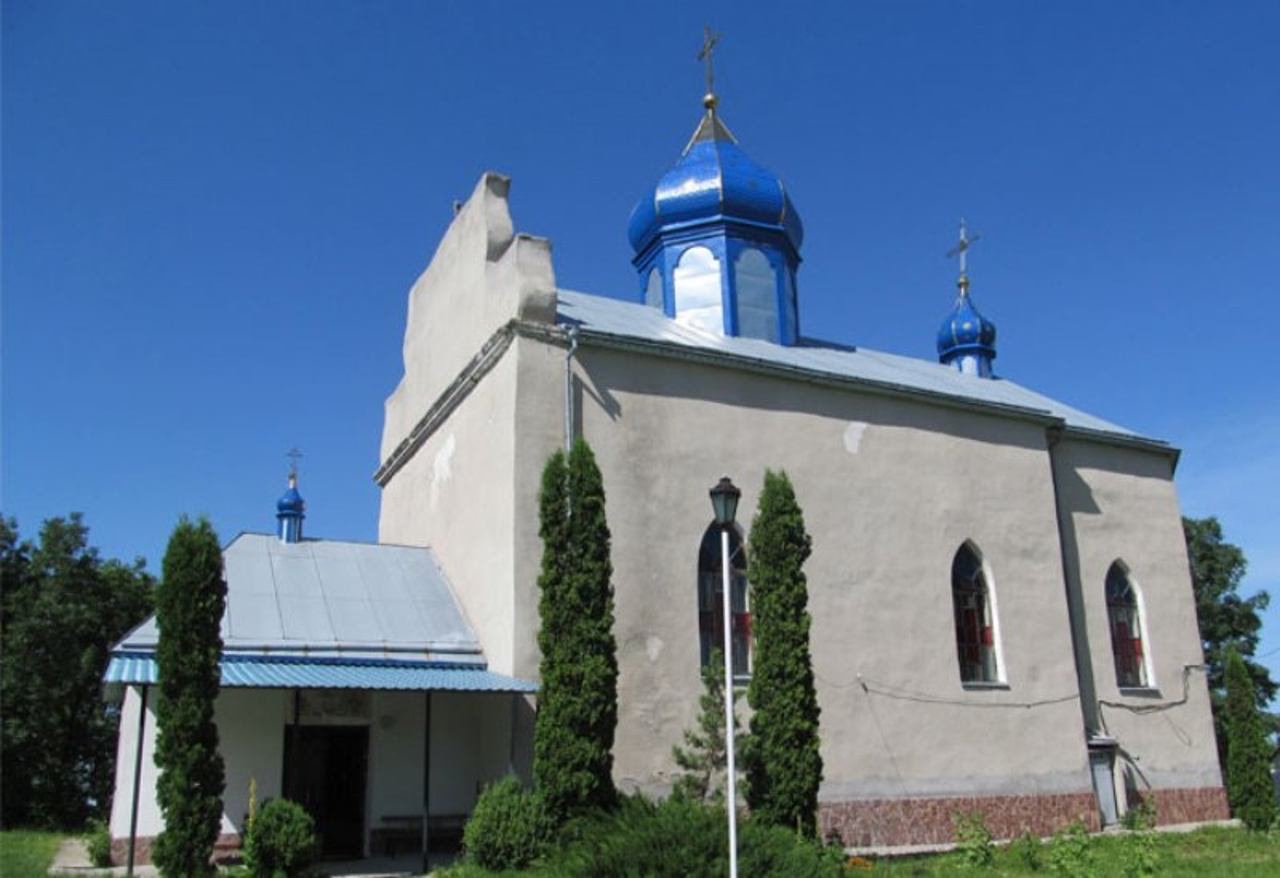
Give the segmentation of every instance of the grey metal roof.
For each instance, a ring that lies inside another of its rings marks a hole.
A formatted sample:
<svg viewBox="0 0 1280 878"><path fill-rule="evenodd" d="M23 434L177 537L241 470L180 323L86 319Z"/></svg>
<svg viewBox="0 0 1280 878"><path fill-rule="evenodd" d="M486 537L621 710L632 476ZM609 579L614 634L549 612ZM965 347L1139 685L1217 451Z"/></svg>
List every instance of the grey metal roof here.
<svg viewBox="0 0 1280 878"><path fill-rule="evenodd" d="M1164 444L1064 404L1002 378L990 379L960 373L955 368L931 361L806 339L793 348L757 339L721 336L679 323L652 307L579 292L558 290L558 320L578 326L581 338L662 347L669 351L716 355L729 365L762 368L778 372L864 384L869 388L942 398L956 402L994 408L1060 421L1068 428L1158 446Z"/></svg>
<svg viewBox="0 0 1280 878"><path fill-rule="evenodd" d="M228 688L300 688L436 691L499 692L536 692L537 685L478 667L406 662L228 656L220 663L221 685ZM119 685L156 684L158 677L156 661L148 653L113 654L104 677L104 683Z"/></svg>
<svg viewBox="0 0 1280 878"><path fill-rule="evenodd" d="M276 536L241 533L223 551L228 592L221 628L225 655L236 654L361 658L392 658L484 666L484 659L478 640L458 606L448 582L430 549L401 546L322 540L282 543ZM158 636L154 615L124 638L116 648L118 652L153 652Z"/></svg>

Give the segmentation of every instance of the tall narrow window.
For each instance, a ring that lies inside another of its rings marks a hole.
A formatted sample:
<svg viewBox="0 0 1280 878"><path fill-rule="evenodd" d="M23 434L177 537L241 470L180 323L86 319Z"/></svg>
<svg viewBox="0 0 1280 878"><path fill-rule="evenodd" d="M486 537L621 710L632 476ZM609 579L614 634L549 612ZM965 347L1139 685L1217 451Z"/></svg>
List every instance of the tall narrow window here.
<svg viewBox="0 0 1280 878"><path fill-rule="evenodd" d="M980 555L972 545L966 542L956 553L952 567L952 588L958 662L962 682L998 682L1000 678L997 636L993 599Z"/></svg>
<svg viewBox="0 0 1280 878"><path fill-rule="evenodd" d="M1140 688L1151 685L1143 639L1143 627L1138 594L1122 562L1116 561L1109 569L1106 580L1106 596L1111 642L1118 686L1125 688Z"/></svg>
<svg viewBox="0 0 1280 878"><path fill-rule="evenodd" d="M700 546L698 566L698 593L700 656L704 666L711 662L713 650L722 650L724 646L723 586L722 549L719 526L712 524L705 533ZM740 533L734 527L730 532L730 579L732 654L734 677L744 677L750 674L750 647L751 627L747 596L746 557Z"/></svg>

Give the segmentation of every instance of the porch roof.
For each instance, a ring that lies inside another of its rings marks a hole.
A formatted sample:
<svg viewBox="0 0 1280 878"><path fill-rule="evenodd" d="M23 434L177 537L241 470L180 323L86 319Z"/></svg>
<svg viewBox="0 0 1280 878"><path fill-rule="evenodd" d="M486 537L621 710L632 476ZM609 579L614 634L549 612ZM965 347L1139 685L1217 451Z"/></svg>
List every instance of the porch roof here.
<svg viewBox="0 0 1280 878"><path fill-rule="evenodd" d="M385 660L339 659L224 655L220 663L222 687L231 688L346 689L512 693L532 693L537 691L537 684L493 672L478 664L408 662ZM113 653L103 683L121 685L156 684L157 666L153 653Z"/></svg>

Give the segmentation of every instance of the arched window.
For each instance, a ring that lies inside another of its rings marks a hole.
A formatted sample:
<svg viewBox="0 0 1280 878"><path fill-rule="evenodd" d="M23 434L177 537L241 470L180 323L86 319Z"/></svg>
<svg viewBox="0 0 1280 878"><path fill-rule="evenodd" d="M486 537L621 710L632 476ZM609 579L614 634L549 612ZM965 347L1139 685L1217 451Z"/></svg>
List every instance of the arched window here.
<svg viewBox="0 0 1280 878"><path fill-rule="evenodd" d="M957 651L961 682L1000 682L998 638L994 600L980 554L970 543L965 542L955 554L951 571Z"/></svg>
<svg viewBox="0 0 1280 878"><path fill-rule="evenodd" d="M719 525L712 524L705 533L700 546L698 565L698 598L700 651L701 663L705 666L711 662L713 650L722 650L724 645L723 584L722 550ZM736 678L750 674L750 641L751 631L746 572L747 562L741 535L735 527L730 530L730 578L732 649L733 671Z"/></svg>
<svg viewBox="0 0 1280 878"><path fill-rule="evenodd" d="M777 277L765 254L757 248L749 247L743 249L737 259L734 267L737 297L738 333L742 336L762 339L775 342L779 341L779 325L777 309Z"/></svg>
<svg viewBox="0 0 1280 878"><path fill-rule="evenodd" d="M645 291L645 304L660 311L664 309L662 277L660 272L656 267L650 270L647 280Z"/></svg>
<svg viewBox="0 0 1280 878"><path fill-rule="evenodd" d="M692 246L684 251L673 273L675 316L679 322L722 335L725 331L722 302L721 277L719 260L709 248L701 246Z"/></svg>
<svg viewBox="0 0 1280 878"><path fill-rule="evenodd" d="M1141 688L1151 685L1151 679L1148 669L1147 652L1144 648L1143 625L1139 594L1122 562L1116 561L1109 569L1106 580L1106 598L1112 649L1116 673L1117 685L1124 688Z"/></svg>

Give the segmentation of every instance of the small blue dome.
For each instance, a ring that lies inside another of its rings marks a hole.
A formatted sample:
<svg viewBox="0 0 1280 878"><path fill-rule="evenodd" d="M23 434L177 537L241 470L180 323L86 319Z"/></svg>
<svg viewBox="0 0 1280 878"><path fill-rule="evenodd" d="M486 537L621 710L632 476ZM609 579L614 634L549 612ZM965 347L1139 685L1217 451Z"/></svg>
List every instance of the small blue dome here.
<svg viewBox="0 0 1280 878"><path fill-rule="evenodd" d="M660 233L693 227L706 222L729 222L782 232L795 250L799 251L803 238L803 229L800 219L779 178L750 159L738 146L732 135L715 114L712 98L707 113L678 162L661 177L651 193L637 204L630 217L628 235L636 254L646 249Z"/></svg>
<svg viewBox="0 0 1280 878"><path fill-rule="evenodd" d="M937 349L941 361L945 363L964 353L975 353L990 359L995 359L996 325L980 314L966 292L962 291L950 316L942 323L937 336Z"/></svg>
<svg viewBox="0 0 1280 878"><path fill-rule="evenodd" d="M291 485L278 501L277 506L278 514L298 514L304 511L305 504L303 499L295 486Z"/></svg>

